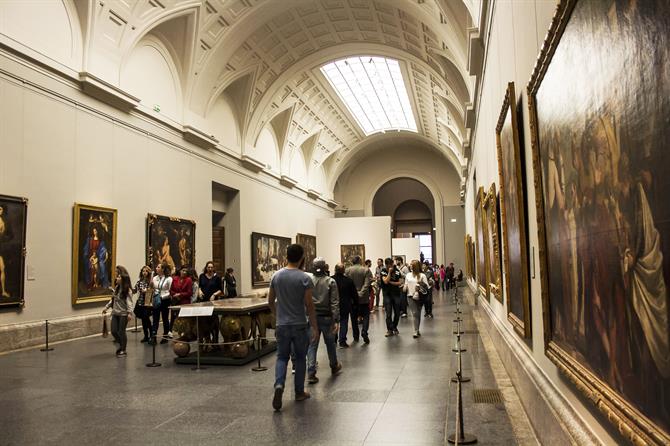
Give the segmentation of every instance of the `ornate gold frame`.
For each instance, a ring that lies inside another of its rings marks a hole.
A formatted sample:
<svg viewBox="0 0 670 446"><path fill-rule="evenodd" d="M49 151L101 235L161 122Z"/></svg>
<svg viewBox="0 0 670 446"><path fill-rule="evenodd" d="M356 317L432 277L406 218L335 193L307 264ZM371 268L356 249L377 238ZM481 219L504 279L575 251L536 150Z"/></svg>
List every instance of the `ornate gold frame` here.
<svg viewBox="0 0 670 446"><path fill-rule="evenodd" d="M532 150L538 229L540 274L542 294L545 354L557 367L607 418L627 440L636 445L663 445L670 444L670 433L666 432L630 404L619 394L571 356L556 343L552 339L547 261L547 248L541 163L539 151L539 135L537 111L535 97L576 4L578 0L560 0L527 88Z"/></svg>
<svg viewBox="0 0 670 446"><path fill-rule="evenodd" d="M485 217L484 204L486 197L483 186L480 186L477 192L475 203L475 226L479 226L475 229L482 232L482 241L481 252L480 254L479 239L479 234L475 234L478 245L475 251L476 258L477 282L480 291L488 300L489 296L488 247L487 226L487 222ZM483 271L479 271L480 261L481 259L483 262ZM483 256L483 259L479 258Z"/></svg>
<svg viewBox="0 0 670 446"><path fill-rule="evenodd" d="M73 305L105 301L109 301L112 296L112 290L110 289L109 293L104 295L92 297L80 297L78 291L79 252L80 248L79 243L80 219L81 210L98 211L108 213L112 213L113 217L112 242L110 249L111 253L111 282L110 286L113 286L116 274L116 258L117 236L117 209L87 205L75 203L73 209L72 265L72 303Z"/></svg>
<svg viewBox="0 0 670 446"><path fill-rule="evenodd" d="M26 249L27 223L28 198L22 197L17 197L4 195L0 195L0 200L13 203L20 204L22 208L22 226L19 234L21 238L21 255L20 276L21 278L19 286L19 299L11 302L1 302L5 299L0 297L0 308L11 307L25 307L25 287L26 263L27 247Z"/></svg>
<svg viewBox="0 0 670 446"><path fill-rule="evenodd" d="M184 219L180 218L148 213L146 219L145 242L146 243L145 250L145 264L151 267L153 272L154 267L153 262L153 250L151 242L151 232L152 226L156 224L158 220L166 220L177 223L190 223L193 227L193 248L192 261L190 267L195 269L196 255L196 236L195 232L196 228L196 222L193 220Z"/></svg>
<svg viewBox="0 0 670 446"><path fill-rule="evenodd" d="M484 216L488 226L487 241L487 249L488 290L498 301L503 302L501 282L500 247L500 237L498 230L497 196L495 183L492 183L484 203ZM492 245L488 245L489 237ZM489 267L493 264L493 270Z"/></svg>
<svg viewBox="0 0 670 446"><path fill-rule="evenodd" d="M525 221L525 199L521 176L522 171L519 134L516 110L516 95L514 82L509 82L496 128L496 141L498 157L500 208L502 226L504 271L508 274L510 273L509 260L509 249L510 243L507 222L507 204L505 198L506 184L503 167L503 153L501 141L501 135L508 113L510 114L513 139L513 153L517 176L507 180L516 182L516 194L520 239L520 246L521 278L522 286L520 297L523 307L523 321L512 312L510 302L513 298L508 279L505 283L505 290L507 298L507 317L516 332L523 337L531 338L530 302L527 245L527 233Z"/></svg>

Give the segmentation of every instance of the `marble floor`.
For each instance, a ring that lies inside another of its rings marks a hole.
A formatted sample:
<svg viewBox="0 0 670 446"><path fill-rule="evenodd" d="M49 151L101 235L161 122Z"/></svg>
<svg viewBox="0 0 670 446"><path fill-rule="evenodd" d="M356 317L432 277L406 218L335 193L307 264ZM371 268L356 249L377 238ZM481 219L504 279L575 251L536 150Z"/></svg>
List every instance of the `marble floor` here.
<svg viewBox="0 0 670 446"><path fill-rule="evenodd" d="M0 445L82 444L113 445L245 445L301 444L318 445L445 445L445 434L454 431L456 386L450 380L456 370L456 355L452 353L454 308L446 294L441 292L435 298L434 319L422 320L422 338L412 339L411 318L401 320L400 336L384 338L383 310L376 310L371 320L370 345L353 344L351 348L337 350L344 367L342 375L331 377L328 369L322 370L319 384L306 385L313 397L305 402L292 401L292 378L288 377L282 412L274 412L271 405L275 355L262 358L267 371L253 372L250 365L238 367L210 366L205 370L193 371L190 366L174 364L172 349L167 345L157 345L157 356L163 367L147 368L144 364L151 361L151 348L139 343L140 334L129 333L128 357L116 358L111 338L94 337L55 345L55 350L46 354L35 349L0 356ZM504 403L474 403L473 389L497 389L505 370L489 357L486 337L479 334L473 315L472 296L466 288L459 288L466 301L463 310L463 345L467 350L462 357L463 373L473 379L462 387L466 432L474 434L482 445L538 444L513 392L504 392ZM324 346L319 349L319 363L328 364Z"/></svg>

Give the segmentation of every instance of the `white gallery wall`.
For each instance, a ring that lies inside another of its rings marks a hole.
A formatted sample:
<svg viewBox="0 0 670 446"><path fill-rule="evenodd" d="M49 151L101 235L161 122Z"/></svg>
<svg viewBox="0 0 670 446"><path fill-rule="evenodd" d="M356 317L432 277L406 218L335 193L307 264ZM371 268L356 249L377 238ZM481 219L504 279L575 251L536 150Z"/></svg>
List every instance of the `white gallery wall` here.
<svg viewBox="0 0 670 446"><path fill-rule="evenodd" d="M392 252L393 256L405 256L406 262L410 262L411 260L420 258L420 244L418 238L392 238Z"/></svg>
<svg viewBox="0 0 670 446"><path fill-rule="evenodd" d="M334 272L334 265L340 262L340 245L365 244L365 257L374 261L378 258L385 258L391 255L391 217L354 217L352 218L339 218L319 219L316 223L317 247L317 255L325 258Z"/></svg>
<svg viewBox="0 0 670 446"><path fill-rule="evenodd" d="M240 239L236 257L227 259L237 272L242 294L252 292L250 272L251 264L250 233L255 231L295 238L297 232L312 234L316 233L316 220L331 217L333 212L322 202L310 199L303 193L274 184L264 175L245 170L236 161L200 148L184 141L180 133L135 114L124 113L83 94L77 86L5 55L0 56L0 193L28 198L26 306L21 310L7 309L0 311L0 325L49 318L97 312L104 303L71 306L71 286L73 203L79 203L118 209L117 263L126 266L134 279L145 260L145 220L148 213L196 220L196 268L201 269L211 256L212 181L239 190Z"/></svg>
<svg viewBox="0 0 670 446"><path fill-rule="evenodd" d="M532 339L514 345L524 350L528 357L550 381L553 390L570 405L591 429L596 437L605 444L617 444L608 424L604 425L595 406L583 403L575 387L568 382L544 353L544 333L539 269L533 271L533 265L538 265L538 244L530 133L526 88L557 4L552 1L535 0L531 1L495 1L492 7L493 12L484 70L480 102L473 138L473 152L468 174L465 205L466 232L475 238L474 211L476 188L483 185L486 191L493 182L499 191L499 182L495 130L505 95L508 82L513 81L523 112L523 145L526 177L525 206L528 218L531 308ZM492 298L479 300L490 309L490 313L504 329L506 336L517 337L507 319L507 296L502 303ZM476 185L472 178L476 175ZM532 252L536 258L530 258Z"/></svg>

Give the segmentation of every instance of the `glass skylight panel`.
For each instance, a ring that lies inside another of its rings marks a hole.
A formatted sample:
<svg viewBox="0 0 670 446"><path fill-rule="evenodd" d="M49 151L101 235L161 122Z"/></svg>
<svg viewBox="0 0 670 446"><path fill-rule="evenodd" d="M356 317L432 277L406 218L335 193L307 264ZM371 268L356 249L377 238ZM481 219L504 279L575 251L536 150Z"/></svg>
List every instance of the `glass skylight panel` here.
<svg viewBox="0 0 670 446"><path fill-rule="evenodd" d="M344 59L329 63L320 69L355 118L366 135L383 130L392 130L397 129L417 131L416 124L400 67L398 61L379 57L364 56Z"/></svg>

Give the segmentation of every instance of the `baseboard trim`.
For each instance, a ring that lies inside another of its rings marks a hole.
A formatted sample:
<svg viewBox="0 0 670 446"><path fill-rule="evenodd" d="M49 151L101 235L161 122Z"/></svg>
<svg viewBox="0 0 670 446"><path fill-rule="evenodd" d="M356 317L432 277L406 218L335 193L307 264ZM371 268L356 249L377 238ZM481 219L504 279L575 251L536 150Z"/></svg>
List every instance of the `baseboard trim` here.
<svg viewBox="0 0 670 446"><path fill-rule="evenodd" d="M581 416L570 403L558 390L554 384L537 364L517 334L503 324L495 315L483 296L477 296L479 307L487 316L479 319L488 332L514 385L539 441L543 444L603 445Z"/></svg>

